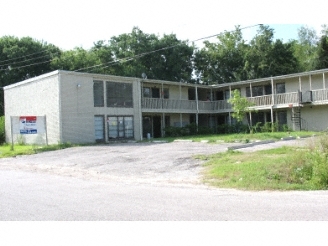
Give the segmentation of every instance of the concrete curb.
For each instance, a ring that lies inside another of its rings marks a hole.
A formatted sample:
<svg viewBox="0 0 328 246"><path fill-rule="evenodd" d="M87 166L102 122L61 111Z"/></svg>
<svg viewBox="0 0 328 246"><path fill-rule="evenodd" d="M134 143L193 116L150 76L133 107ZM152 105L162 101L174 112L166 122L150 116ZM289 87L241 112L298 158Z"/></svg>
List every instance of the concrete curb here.
<svg viewBox="0 0 328 246"><path fill-rule="evenodd" d="M264 140L266 141L261 141L250 143L245 144L241 145L227 147L227 150L234 150L244 148L252 147L258 145L266 144L270 143L274 143L276 141L272 140Z"/></svg>

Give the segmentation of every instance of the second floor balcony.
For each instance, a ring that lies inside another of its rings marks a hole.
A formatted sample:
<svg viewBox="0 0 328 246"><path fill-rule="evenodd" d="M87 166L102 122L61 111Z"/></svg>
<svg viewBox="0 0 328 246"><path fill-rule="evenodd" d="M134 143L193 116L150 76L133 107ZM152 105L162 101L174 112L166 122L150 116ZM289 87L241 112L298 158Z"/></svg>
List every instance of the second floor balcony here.
<svg viewBox="0 0 328 246"><path fill-rule="evenodd" d="M142 98L142 110L150 112L161 112L184 113L213 113L228 112L232 111L231 105L227 100L205 101L188 100L170 99L148 98ZM270 95L266 95L254 97L246 97L253 104L255 108L261 109L269 108L273 106L276 107L287 108L290 104L297 105L304 102L304 100L302 102L302 97L301 93L297 92L293 92L289 93L286 93ZM311 103L322 104L328 103L328 89L323 89L321 90L314 90L310 92Z"/></svg>

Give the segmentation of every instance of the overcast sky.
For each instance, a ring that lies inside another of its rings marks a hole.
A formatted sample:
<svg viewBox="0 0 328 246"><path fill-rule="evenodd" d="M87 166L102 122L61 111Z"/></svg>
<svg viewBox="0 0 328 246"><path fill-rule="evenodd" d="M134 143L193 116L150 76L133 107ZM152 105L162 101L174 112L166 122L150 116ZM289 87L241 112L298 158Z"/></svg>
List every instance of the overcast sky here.
<svg viewBox="0 0 328 246"><path fill-rule="evenodd" d="M175 33L179 39L190 41L220 33L225 30L234 30L235 24L242 27L252 26L260 23L271 26L275 31L275 38L281 38L285 41L297 37L297 29L303 25L315 28L319 33L321 24L327 23L326 12L328 3L316 0L305 2L282 0L269 1L259 0L228 0L224 1L216 0L202 0L198 1L174 0L91 0L78 1L64 0L0 0L0 37L9 35L18 37L29 36L38 40L53 44L63 49L68 50L77 47L90 48L97 40L108 40L113 36L131 32L133 27L138 26L144 33L154 33L159 35ZM244 38L250 40L254 35L258 27L253 27L244 30ZM197 42L198 46L202 43Z"/></svg>

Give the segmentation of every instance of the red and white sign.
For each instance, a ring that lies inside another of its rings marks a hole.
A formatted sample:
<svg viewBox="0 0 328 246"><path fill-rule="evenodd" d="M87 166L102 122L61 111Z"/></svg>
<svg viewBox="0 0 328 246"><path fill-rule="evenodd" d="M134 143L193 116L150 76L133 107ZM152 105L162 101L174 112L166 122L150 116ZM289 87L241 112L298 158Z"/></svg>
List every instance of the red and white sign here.
<svg viewBox="0 0 328 246"><path fill-rule="evenodd" d="M37 121L37 117L35 116L21 116L19 117L20 127L20 134L37 134L38 132Z"/></svg>

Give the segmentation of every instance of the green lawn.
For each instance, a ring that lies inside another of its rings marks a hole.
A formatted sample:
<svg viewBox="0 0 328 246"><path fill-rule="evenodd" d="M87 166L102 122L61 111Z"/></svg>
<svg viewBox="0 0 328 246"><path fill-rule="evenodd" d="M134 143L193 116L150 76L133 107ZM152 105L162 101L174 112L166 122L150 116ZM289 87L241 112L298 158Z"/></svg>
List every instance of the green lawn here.
<svg viewBox="0 0 328 246"><path fill-rule="evenodd" d="M9 157L13 157L19 155L29 155L38 153L46 151L49 151L62 149L74 146L75 145L69 144L61 144L44 146L30 145L14 145L14 150L12 150L12 146L8 144L5 144L0 146L0 158Z"/></svg>
<svg viewBox="0 0 328 246"><path fill-rule="evenodd" d="M199 142L203 140L208 140L210 144L211 143L219 143L226 142L224 143L239 142L244 142L260 140L279 140L282 138L291 137L289 136L296 137L302 137L316 135L322 135L322 133L318 132L301 131L299 132L289 132L291 133L283 132L274 132L260 133L246 134L242 133L236 134L222 134L202 135L190 136L176 137L162 138L162 140L165 140L171 142L177 139L181 139L190 140L197 142Z"/></svg>
<svg viewBox="0 0 328 246"><path fill-rule="evenodd" d="M251 152L226 151L228 152L207 156L198 156L197 158L205 160L204 182L217 187L226 188L233 188L245 190L311 190L328 189L328 138L325 136L319 138L315 146L307 146L303 148L289 147L283 147L275 149Z"/></svg>

